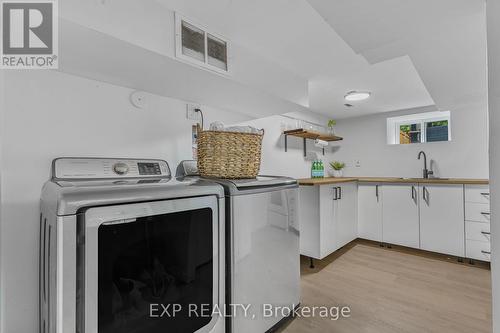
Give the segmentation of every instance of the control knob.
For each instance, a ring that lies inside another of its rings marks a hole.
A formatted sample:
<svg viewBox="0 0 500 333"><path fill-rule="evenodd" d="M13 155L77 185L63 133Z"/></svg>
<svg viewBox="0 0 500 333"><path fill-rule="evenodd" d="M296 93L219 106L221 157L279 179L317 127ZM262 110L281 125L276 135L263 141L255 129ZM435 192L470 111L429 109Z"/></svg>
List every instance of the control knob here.
<svg viewBox="0 0 500 333"><path fill-rule="evenodd" d="M120 162L117 163L113 165L113 170L116 174L120 175L124 175L128 173L129 169L129 167L126 163Z"/></svg>

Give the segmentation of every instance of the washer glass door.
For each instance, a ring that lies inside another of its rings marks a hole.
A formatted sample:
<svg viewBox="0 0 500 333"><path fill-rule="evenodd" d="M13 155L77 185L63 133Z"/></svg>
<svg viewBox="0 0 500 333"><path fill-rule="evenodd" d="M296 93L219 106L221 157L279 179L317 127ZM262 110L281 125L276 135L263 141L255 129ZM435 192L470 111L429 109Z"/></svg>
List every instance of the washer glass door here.
<svg viewBox="0 0 500 333"><path fill-rule="evenodd" d="M209 331L216 319L212 314L212 310L218 303L218 243L217 200L213 197L194 198L89 209L86 213L85 280L85 333L132 333L186 332Z"/></svg>

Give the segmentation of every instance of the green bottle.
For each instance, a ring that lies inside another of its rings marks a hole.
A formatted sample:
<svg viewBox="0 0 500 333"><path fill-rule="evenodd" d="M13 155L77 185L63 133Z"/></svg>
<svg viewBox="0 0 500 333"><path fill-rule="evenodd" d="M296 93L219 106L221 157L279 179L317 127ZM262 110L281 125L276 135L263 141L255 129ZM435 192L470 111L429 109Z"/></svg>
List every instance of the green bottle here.
<svg viewBox="0 0 500 333"><path fill-rule="evenodd" d="M313 161L311 167L311 178L315 178L316 176L315 170L316 168L316 161Z"/></svg>
<svg viewBox="0 0 500 333"><path fill-rule="evenodd" d="M319 167L320 171L319 173L319 177L322 178L324 177L324 165L322 160L320 160L319 163Z"/></svg>

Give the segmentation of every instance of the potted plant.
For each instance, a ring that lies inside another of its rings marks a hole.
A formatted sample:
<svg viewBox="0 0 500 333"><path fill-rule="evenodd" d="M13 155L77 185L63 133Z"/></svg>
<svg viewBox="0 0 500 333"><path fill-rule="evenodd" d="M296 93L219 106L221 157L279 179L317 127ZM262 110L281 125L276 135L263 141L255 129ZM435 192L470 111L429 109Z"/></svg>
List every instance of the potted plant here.
<svg viewBox="0 0 500 333"><path fill-rule="evenodd" d="M338 161L333 161L335 162L330 162L331 170L329 170L329 172L330 176L335 177L342 177L343 175L343 171L341 170L345 167L345 163Z"/></svg>
<svg viewBox="0 0 500 333"><path fill-rule="evenodd" d="M334 126L336 125L336 121L332 119L330 119L327 124L328 127L328 131L330 135L334 135Z"/></svg>

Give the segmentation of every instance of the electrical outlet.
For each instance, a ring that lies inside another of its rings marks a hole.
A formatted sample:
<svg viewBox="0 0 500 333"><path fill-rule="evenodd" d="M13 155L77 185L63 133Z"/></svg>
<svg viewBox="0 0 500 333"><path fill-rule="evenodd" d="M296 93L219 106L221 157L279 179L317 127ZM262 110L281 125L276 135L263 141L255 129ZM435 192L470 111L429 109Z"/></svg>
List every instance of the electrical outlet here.
<svg viewBox="0 0 500 333"><path fill-rule="evenodd" d="M190 120L198 120L200 119L200 115L194 110L199 109L201 109L201 106L198 104L188 104L190 103L186 104L186 118Z"/></svg>
<svg viewBox="0 0 500 333"><path fill-rule="evenodd" d="M354 164L356 168L362 167L361 166L361 164L359 160L355 160Z"/></svg>

